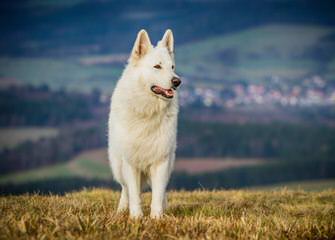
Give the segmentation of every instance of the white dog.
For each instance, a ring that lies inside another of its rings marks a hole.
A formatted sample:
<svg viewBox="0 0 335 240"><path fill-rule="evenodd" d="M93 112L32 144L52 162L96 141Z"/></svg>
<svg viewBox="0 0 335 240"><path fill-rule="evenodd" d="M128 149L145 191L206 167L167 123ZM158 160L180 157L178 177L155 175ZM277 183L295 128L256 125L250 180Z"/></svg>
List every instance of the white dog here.
<svg viewBox="0 0 335 240"><path fill-rule="evenodd" d="M144 183L148 183L152 189L151 217L160 218L167 203L166 189L175 160L178 102L177 88L181 82L175 72L174 51L174 38L171 30L166 31L161 41L159 41L156 47L152 46L146 30L141 30L138 34L132 52L125 69L115 88L111 101L111 106L109 118L109 138L108 149L109 159L114 177L122 186L121 196L118 207L118 212L125 210L129 207L130 216L134 218L142 216L140 193Z"/></svg>

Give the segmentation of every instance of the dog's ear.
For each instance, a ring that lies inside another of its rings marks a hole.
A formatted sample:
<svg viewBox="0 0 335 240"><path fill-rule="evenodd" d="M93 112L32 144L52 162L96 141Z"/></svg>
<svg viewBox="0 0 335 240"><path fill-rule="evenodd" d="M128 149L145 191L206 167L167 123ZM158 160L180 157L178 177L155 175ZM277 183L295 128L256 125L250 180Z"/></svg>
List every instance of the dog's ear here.
<svg viewBox="0 0 335 240"><path fill-rule="evenodd" d="M134 61L138 60L146 54L152 47L150 39L148 33L143 29L138 32L137 37L134 44L131 55L130 60L130 61Z"/></svg>
<svg viewBox="0 0 335 240"><path fill-rule="evenodd" d="M172 54L174 51L174 40L173 33L171 29L167 29L162 39L159 43L161 45L165 47L167 47L168 51Z"/></svg>

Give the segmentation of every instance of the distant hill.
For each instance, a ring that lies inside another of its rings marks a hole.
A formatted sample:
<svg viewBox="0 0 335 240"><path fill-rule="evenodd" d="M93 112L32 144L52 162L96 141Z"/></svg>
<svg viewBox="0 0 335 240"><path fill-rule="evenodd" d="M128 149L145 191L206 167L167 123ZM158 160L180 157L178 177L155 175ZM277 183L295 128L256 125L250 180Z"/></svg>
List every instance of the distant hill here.
<svg viewBox="0 0 335 240"><path fill-rule="evenodd" d="M335 28L315 25L295 25L289 24L285 25L272 24L247 29L228 34L224 34L182 44L176 50L177 70L186 80L186 85L222 86L223 83L241 81L267 84L275 78L288 82L301 82L304 78L318 75L328 82L335 81ZM94 55L87 54L83 56L55 57L0 57L0 86L1 84L1 75L8 85L8 79L14 83L21 82L39 85L45 83L55 88L64 88L83 91L88 91L94 88L99 88L109 94L111 93L114 85L121 73L131 48L133 37L127 39L125 34L123 42L128 42L129 47L122 55L109 53ZM177 43L179 38L176 33Z"/></svg>
<svg viewBox="0 0 335 240"><path fill-rule="evenodd" d="M275 25L273 24L249 29L229 34L222 35L193 43L184 45L178 49L177 56L180 71L194 81L199 79L199 84L208 85L210 80L215 83L220 83L230 81L261 82L266 83L265 81L275 77L281 80L303 80L303 78L314 74L320 74L328 80L335 81L335 41L326 39L335 33L335 28L317 26L289 25Z"/></svg>
<svg viewBox="0 0 335 240"><path fill-rule="evenodd" d="M65 56L83 54L95 54L127 52L137 31L142 28L148 29L155 42L158 40L166 28L172 28L178 37L178 43L183 44L245 29L271 23L317 25L335 26L334 2L330 0L317 1L299 0L260 0L250 1L246 0L224 1L193 1L189 0L157 1L107 1L80 0L62 1L38 1L34 0L18 1L5 0L0 2L0 24L1 28L0 45L0 55L21 56Z"/></svg>

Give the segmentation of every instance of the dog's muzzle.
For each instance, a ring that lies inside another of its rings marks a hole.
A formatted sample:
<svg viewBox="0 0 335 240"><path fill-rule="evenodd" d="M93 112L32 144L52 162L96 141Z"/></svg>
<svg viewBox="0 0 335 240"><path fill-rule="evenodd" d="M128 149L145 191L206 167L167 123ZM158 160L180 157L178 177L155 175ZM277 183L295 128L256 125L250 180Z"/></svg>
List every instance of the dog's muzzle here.
<svg viewBox="0 0 335 240"><path fill-rule="evenodd" d="M177 87L180 86L181 82L180 78L179 78L175 76L171 79L172 87L170 89L166 89L157 85L153 85L151 88L151 91L158 95L160 95L166 98L168 98L170 99L174 97L174 91L176 91Z"/></svg>
<svg viewBox="0 0 335 240"><path fill-rule="evenodd" d="M171 89L166 89L156 85L155 85L151 87L151 91L158 95L160 95L166 98L173 98L174 94L174 90L170 88Z"/></svg>

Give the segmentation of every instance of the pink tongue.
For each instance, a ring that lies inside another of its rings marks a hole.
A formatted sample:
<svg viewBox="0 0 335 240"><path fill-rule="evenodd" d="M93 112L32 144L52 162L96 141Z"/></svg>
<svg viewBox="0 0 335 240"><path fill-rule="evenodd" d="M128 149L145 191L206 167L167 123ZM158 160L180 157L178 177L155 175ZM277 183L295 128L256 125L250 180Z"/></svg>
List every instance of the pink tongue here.
<svg viewBox="0 0 335 240"><path fill-rule="evenodd" d="M173 94L173 90L169 89L165 89L158 86L155 86L154 89L155 93L163 95L167 97L173 97L174 93Z"/></svg>
<svg viewBox="0 0 335 240"><path fill-rule="evenodd" d="M170 89L166 90L164 90L166 96L170 97L173 96L173 91Z"/></svg>

